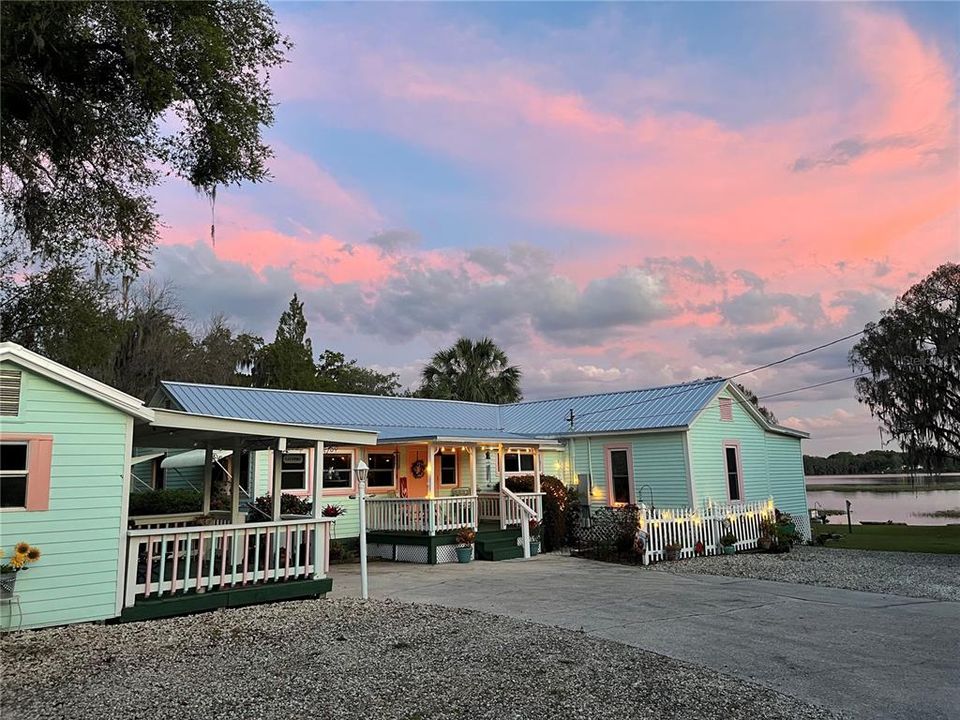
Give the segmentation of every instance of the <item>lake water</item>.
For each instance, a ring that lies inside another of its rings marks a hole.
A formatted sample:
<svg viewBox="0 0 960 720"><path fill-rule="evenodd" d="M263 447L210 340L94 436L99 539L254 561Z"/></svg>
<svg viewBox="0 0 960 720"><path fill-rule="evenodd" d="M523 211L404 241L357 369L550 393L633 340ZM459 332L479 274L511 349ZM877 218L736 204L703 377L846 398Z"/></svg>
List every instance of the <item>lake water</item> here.
<svg viewBox="0 0 960 720"><path fill-rule="evenodd" d="M960 474L950 474L937 477L916 477L904 475L840 476L806 476L808 500L811 507L819 506L828 509L846 510L845 500L851 501L852 522L873 521L883 522L888 520L918 525L939 525L960 522L959 518L938 518L928 517L918 514L940 510L960 509L960 490L944 490L936 488L946 482L958 482ZM893 492L880 492L865 490L858 490L856 486L864 484L895 485L904 489ZM849 491L817 490L816 484L850 485ZM830 517L831 524L846 524L845 516Z"/></svg>

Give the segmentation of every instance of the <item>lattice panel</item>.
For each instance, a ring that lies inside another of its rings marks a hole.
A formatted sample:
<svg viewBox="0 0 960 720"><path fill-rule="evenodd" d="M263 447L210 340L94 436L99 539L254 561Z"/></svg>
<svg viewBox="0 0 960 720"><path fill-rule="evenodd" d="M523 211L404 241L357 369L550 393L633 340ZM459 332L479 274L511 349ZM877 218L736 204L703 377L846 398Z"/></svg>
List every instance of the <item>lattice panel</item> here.
<svg viewBox="0 0 960 720"><path fill-rule="evenodd" d="M390 544L373 543L375 544L369 544L367 549L368 557L376 557L388 560L393 560L394 554L394 546Z"/></svg>
<svg viewBox="0 0 960 720"><path fill-rule="evenodd" d="M437 547L437 563L447 563L458 562L456 551L456 545L441 545ZM471 548L471 556L473 559L474 555L473 548Z"/></svg>
<svg viewBox="0 0 960 720"><path fill-rule="evenodd" d="M429 560L428 548L424 546L400 545L396 545L396 555L395 560L399 562L406 562L427 564Z"/></svg>

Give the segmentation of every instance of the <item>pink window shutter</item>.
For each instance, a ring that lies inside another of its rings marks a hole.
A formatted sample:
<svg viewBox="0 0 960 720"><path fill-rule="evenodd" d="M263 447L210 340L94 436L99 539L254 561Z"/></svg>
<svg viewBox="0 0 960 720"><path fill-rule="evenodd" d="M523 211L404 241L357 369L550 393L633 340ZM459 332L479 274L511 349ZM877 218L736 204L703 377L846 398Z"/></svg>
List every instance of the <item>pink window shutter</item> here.
<svg viewBox="0 0 960 720"><path fill-rule="evenodd" d="M733 401L728 398L720 398L719 401L720 419L724 421L733 421L733 414L732 409Z"/></svg>
<svg viewBox="0 0 960 720"><path fill-rule="evenodd" d="M26 511L44 511L49 509L49 493L51 480L52 438L35 438L29 440L29 452L26 506Z"/></svg>

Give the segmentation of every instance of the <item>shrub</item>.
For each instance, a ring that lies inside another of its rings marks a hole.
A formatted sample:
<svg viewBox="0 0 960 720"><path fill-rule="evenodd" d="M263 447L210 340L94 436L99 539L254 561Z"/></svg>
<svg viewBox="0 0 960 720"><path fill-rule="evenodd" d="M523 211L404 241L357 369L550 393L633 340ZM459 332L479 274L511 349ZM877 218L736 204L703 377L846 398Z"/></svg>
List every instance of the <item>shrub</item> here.
<svg viewBox="0 0 960 720"><path fill-rule="evenodd" d="M456 542L458 546L464 547L472 545L475 541L476 537L476 532L470 528L463 528L457 533Z"/></svg>
<svg viewBox="0 0 960 720"><path fill-rule="evenodd" d="M296 515L310 515L312 511L312 502L308 500L290 494L282 493L280 500L280 511L281 515L291 514ZM251 512L251 519L254 521L264 521L268 518L272 518L272 495L265 495L255 499L253 506L260 512Z"/></svg>
<svg viewBox="0 0 960 720"><path fill-rule="evenodd" d="M554 551L570 544L570 531L568 523L572 503L574 509L578 510L577 506L578 500L575 488L572 492L561 480L553 476L540 475L541 490L544 494L543 502L542 542L544 552ZM533 475L507 477L505 486L514 493L534 492L535 484ZM494 488L499 492L499 482Z"/></svg>
<svg viewBox="0 0 960 720"><path fill-rule="evenodd" d="M734 545L738 542L738 538L732 532L728 532L720 538L720 544L726 546L730 546Z"/></svg>
<svg viewBox="0 0 960 720"><path fill-rule="evenodd" d="M199 491L184 489L166 489L135 492L129 495L129 512L130 516L171 514L193 512L201 512L203 504L203 494Z"/></svg>

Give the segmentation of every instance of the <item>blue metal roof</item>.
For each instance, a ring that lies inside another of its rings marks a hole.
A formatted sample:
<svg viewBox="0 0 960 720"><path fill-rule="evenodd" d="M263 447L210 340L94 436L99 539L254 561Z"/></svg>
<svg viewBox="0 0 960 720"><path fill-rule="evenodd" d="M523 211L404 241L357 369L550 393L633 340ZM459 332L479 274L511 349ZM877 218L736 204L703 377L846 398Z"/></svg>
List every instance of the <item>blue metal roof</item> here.
<svg viewBox="0 0 960 720"><path fill-rule="evenodd" d="M377 430L381 440L444 437L519 440L526 438L566 436L571 434L647 430L687 426L725 383L718 380L645 389L524 402L500 406L470 402L251 388L171 382L161 383L163 393L177 409L201 414L275 422ZM575 421L572 430L567 419L571 408L574 412Z"/></svg>

